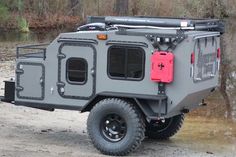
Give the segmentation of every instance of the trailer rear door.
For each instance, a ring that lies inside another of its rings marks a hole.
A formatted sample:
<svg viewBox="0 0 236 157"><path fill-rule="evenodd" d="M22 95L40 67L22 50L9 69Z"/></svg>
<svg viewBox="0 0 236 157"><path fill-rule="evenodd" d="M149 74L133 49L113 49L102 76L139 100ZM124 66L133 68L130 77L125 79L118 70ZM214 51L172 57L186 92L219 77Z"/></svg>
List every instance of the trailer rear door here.
<svg viewBox="0 0 236 157"><path fill-rule="evenodd" d="M198 82L207 80L215 77L219 69L220 53L219 45L217 42L217 36L211 35L207 35L209 36L197 36L194 38L195 42L194 50L191 56L192 70L192 74L194 81L194 82Z"/></svg>

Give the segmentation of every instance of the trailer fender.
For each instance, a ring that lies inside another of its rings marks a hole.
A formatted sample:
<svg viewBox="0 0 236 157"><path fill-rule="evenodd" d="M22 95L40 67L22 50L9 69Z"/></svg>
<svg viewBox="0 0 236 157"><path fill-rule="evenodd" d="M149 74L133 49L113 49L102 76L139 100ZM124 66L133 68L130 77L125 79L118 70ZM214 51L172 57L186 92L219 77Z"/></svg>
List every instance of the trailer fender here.
<svg viewBox="0 0 236 157"><path fill-rule="evenodd" d="M98 94L94 97L82 108L81 112L90 112L90 111L97 103L103 99L108 98L118 98L125 99L131 102L139 108L145 116L149 119L158 119L158 118L167 114L167 104L164 105L164 114L163 111L163 101L164 101L168 98L165 96L146 96L134 94L120 93L107 92L103 92L99 94Z"/></svg>

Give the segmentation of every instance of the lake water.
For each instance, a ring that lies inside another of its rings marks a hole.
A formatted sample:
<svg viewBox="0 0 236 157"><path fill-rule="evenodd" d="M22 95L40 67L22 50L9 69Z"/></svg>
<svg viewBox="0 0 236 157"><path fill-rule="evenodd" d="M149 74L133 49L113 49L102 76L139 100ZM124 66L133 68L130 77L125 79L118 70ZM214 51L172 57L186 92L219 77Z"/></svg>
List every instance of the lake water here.
<svg viewBox="0 0 236 157"><path fill-rule="evenodd" d="M43 30L39 31L33 30L28 33L20 33L20 32L16 30L8 31L0 31L0 42L29 42L36 41L41 42L48 41L52 40L61 33L63 32L67 32L72 31L74 30L66 29L53 29L49 30Z"/></svg>
<svg viewBox="0 0 236 157"><path fill-rule="evenodd" d="M48 43L55 39L59 34L65 32L70 32L74 30L68 29L53 29L51 30L47 30L35 31L33 30L28 33L20 33L20 32L15 30L11 31L0 31L0 61L2 61L11 60L15 58L16 51L16 47L20 45L25 45L41 43Z"/></svg>

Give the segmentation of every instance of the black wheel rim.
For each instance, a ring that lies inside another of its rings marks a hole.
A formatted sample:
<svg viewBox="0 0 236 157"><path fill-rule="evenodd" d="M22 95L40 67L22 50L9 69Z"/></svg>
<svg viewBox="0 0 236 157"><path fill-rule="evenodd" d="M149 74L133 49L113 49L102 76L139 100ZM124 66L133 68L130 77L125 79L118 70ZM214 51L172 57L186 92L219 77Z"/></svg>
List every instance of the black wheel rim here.
<svg viewBox="0 0 236 157"><path fill-rule="evenodd" d="M122 140L125 136L127 131L127 126L125 120L120 116L116 114L107 114L102 120L100 125L100 129L102 134L107 141L114 142L118 142Z"/></svg>

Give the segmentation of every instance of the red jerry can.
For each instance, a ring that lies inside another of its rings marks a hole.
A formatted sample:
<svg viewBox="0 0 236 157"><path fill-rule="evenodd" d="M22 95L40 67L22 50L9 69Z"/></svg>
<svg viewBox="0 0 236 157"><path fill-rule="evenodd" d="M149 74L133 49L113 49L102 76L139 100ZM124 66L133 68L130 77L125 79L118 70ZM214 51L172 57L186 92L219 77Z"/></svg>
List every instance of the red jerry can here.
<svg viewBox="0 0 236 157"><path fill-rule="evenodd" d="M154 52L151 58L151 80L157 82L167 83L171 83L173 81L174 69L174 54L170 52L161 51L158 51Z"/></svg>

